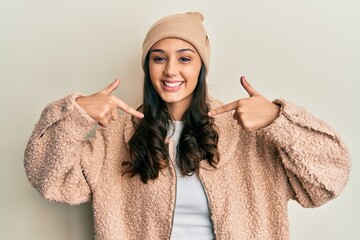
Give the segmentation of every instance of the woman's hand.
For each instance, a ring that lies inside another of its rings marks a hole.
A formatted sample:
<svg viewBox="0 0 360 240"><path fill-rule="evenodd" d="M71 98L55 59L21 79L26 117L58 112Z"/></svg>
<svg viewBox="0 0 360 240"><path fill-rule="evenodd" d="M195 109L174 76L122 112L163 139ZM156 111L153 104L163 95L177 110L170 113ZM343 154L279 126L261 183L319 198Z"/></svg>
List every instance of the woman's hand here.
<svg viewBox="0 0 360 240"><path fill-rule="evenodd" d="M81 107L86 111L88 115L98 122L101 126L106 127L109 125L109 121L118 119L118 114L117 109L120 109L136 117L140 118L144 117L143 113L137 111L128 105L118 98L112 95L113 91L119 86L120 82L117 78L115 81L104 89L98 92L88 96L80 97L76 99L77 104Z"/></svg>
<svg viewBox="0 0 360 240"><path fill-rule="evenodd" d="M210 117L213 116L230 111L235 110L233 117L237 121L239 125L243 126L245 130L252 131L257 130L261 128L265 127L269 125L279 116L280 110L280 106L271 102L265 98L252 87L247 81L243 75L240 80L243 87L249 94L249 98L240 99L212 110L208 113Z"/></svg>

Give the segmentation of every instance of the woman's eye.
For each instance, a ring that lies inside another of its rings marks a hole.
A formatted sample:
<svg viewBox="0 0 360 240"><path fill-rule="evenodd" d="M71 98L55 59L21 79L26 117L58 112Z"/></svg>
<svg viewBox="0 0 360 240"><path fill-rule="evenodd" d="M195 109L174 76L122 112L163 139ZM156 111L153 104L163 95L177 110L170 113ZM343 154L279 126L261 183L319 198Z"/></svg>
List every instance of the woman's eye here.
<svg viewBox="0 0 360 240"><path fill-rule="evenodd" d="M180 60L180 62L189 62L191 59L187 57L182 57L178 60Z"/></svg>
<svg viewBox="0 0 360 240"><path fill-rule="evenodd" d="M166 58L164 57L154 57L153 61L154 59L154 62L162 62L166 61Z"/></svg>

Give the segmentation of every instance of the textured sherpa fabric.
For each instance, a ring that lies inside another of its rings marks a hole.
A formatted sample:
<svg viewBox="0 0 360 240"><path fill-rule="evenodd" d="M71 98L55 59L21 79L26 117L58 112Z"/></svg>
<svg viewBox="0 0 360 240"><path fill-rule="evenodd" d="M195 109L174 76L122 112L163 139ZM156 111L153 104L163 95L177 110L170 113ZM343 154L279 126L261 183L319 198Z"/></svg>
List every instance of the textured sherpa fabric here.
<svg viewBox="0 0 360 240"><path fill-rule="evenodd" d="M276 100L281 106L281 115L269 126L254 132L247 132L233 120L231 112L214 117L219 130L220 137L218 146L221 157L217 169L213 169L206 161L201 162L200 177L208 196L215 236L217 240L249 240L253 239L270 240L289 239L287 204L290 199L297 200L303 207L316 207L338 196L348 180L350 165L349 156L344 144L331 128L322 121L312 116L303 109L283 100ZM122 175L121 163L129 159L128 142L134 131L129 115L123 115L116 121L112 122L108 128L99 128L95 136L89 140L83 140L95 123L73 100L79 95L75 94L47 105L36 125L25 152L25 167L28 178L32 185L47 199L72 204L78 204L92 200L94 216L96 240L160 240L169 239L172 226L172 218L175 204L176 174L172 163L159 174L159 178L146 184L142 183L138 176L131 178ZM211 109L220 106L220 102L209 98Z"/></svg>

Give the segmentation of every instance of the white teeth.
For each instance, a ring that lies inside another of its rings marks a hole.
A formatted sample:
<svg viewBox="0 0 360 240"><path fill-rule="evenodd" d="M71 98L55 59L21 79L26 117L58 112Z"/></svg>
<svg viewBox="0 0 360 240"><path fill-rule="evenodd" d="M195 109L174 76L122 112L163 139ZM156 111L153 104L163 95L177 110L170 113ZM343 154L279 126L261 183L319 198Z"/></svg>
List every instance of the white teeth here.
<svg viewBox="0 0 360 240"><path fill-rule="evenodd" d="M182 83L183 82L165 82L164 80L164 85L169 86L167 87L172 87L172 88L180 86Z"/></svg>

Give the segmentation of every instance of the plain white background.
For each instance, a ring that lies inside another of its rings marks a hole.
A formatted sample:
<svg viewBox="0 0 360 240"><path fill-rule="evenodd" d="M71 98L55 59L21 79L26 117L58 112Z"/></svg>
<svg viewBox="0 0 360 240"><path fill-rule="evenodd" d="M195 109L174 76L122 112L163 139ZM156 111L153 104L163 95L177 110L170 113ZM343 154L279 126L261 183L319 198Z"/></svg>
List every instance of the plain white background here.
<svg viewBox="0 0 360 240"><path fill-rule="evenodd" d="M173 1L157 0L129 1L109 0L105 1L83 0L72 1L18 0L0 0L0 100L1 104L0 173L0 239L63 240L81 240L94 239L91 207L90 203L74 206L50 202L42 198L27 181L23 166L23 156L26 143L43 108L50 102L74 92L89 94L101 89L118 77L123 81L115 94L134 107L141 97L142 75L140 64L140 52L142 41L150 25L156 20L166 15L190 11L201 11L205 16L205 24L210 38L212 50L211 66L208 83L210 93L225 102L248 96L239 83L239 77L244 74L251 84L268 99L283 98L304 107L315 115L327 121L343 137L352 155L352 170L350 180L340 197L317 209L304 209L294 202L289 203L290 228L292 239L299 240L347 240L360 239L358 218L360 214L359 129L360 114L356 99L359 90L360 62L360 1L309 0L299 1L284 0L266 1L231 1L181 0Z"/></svg>

